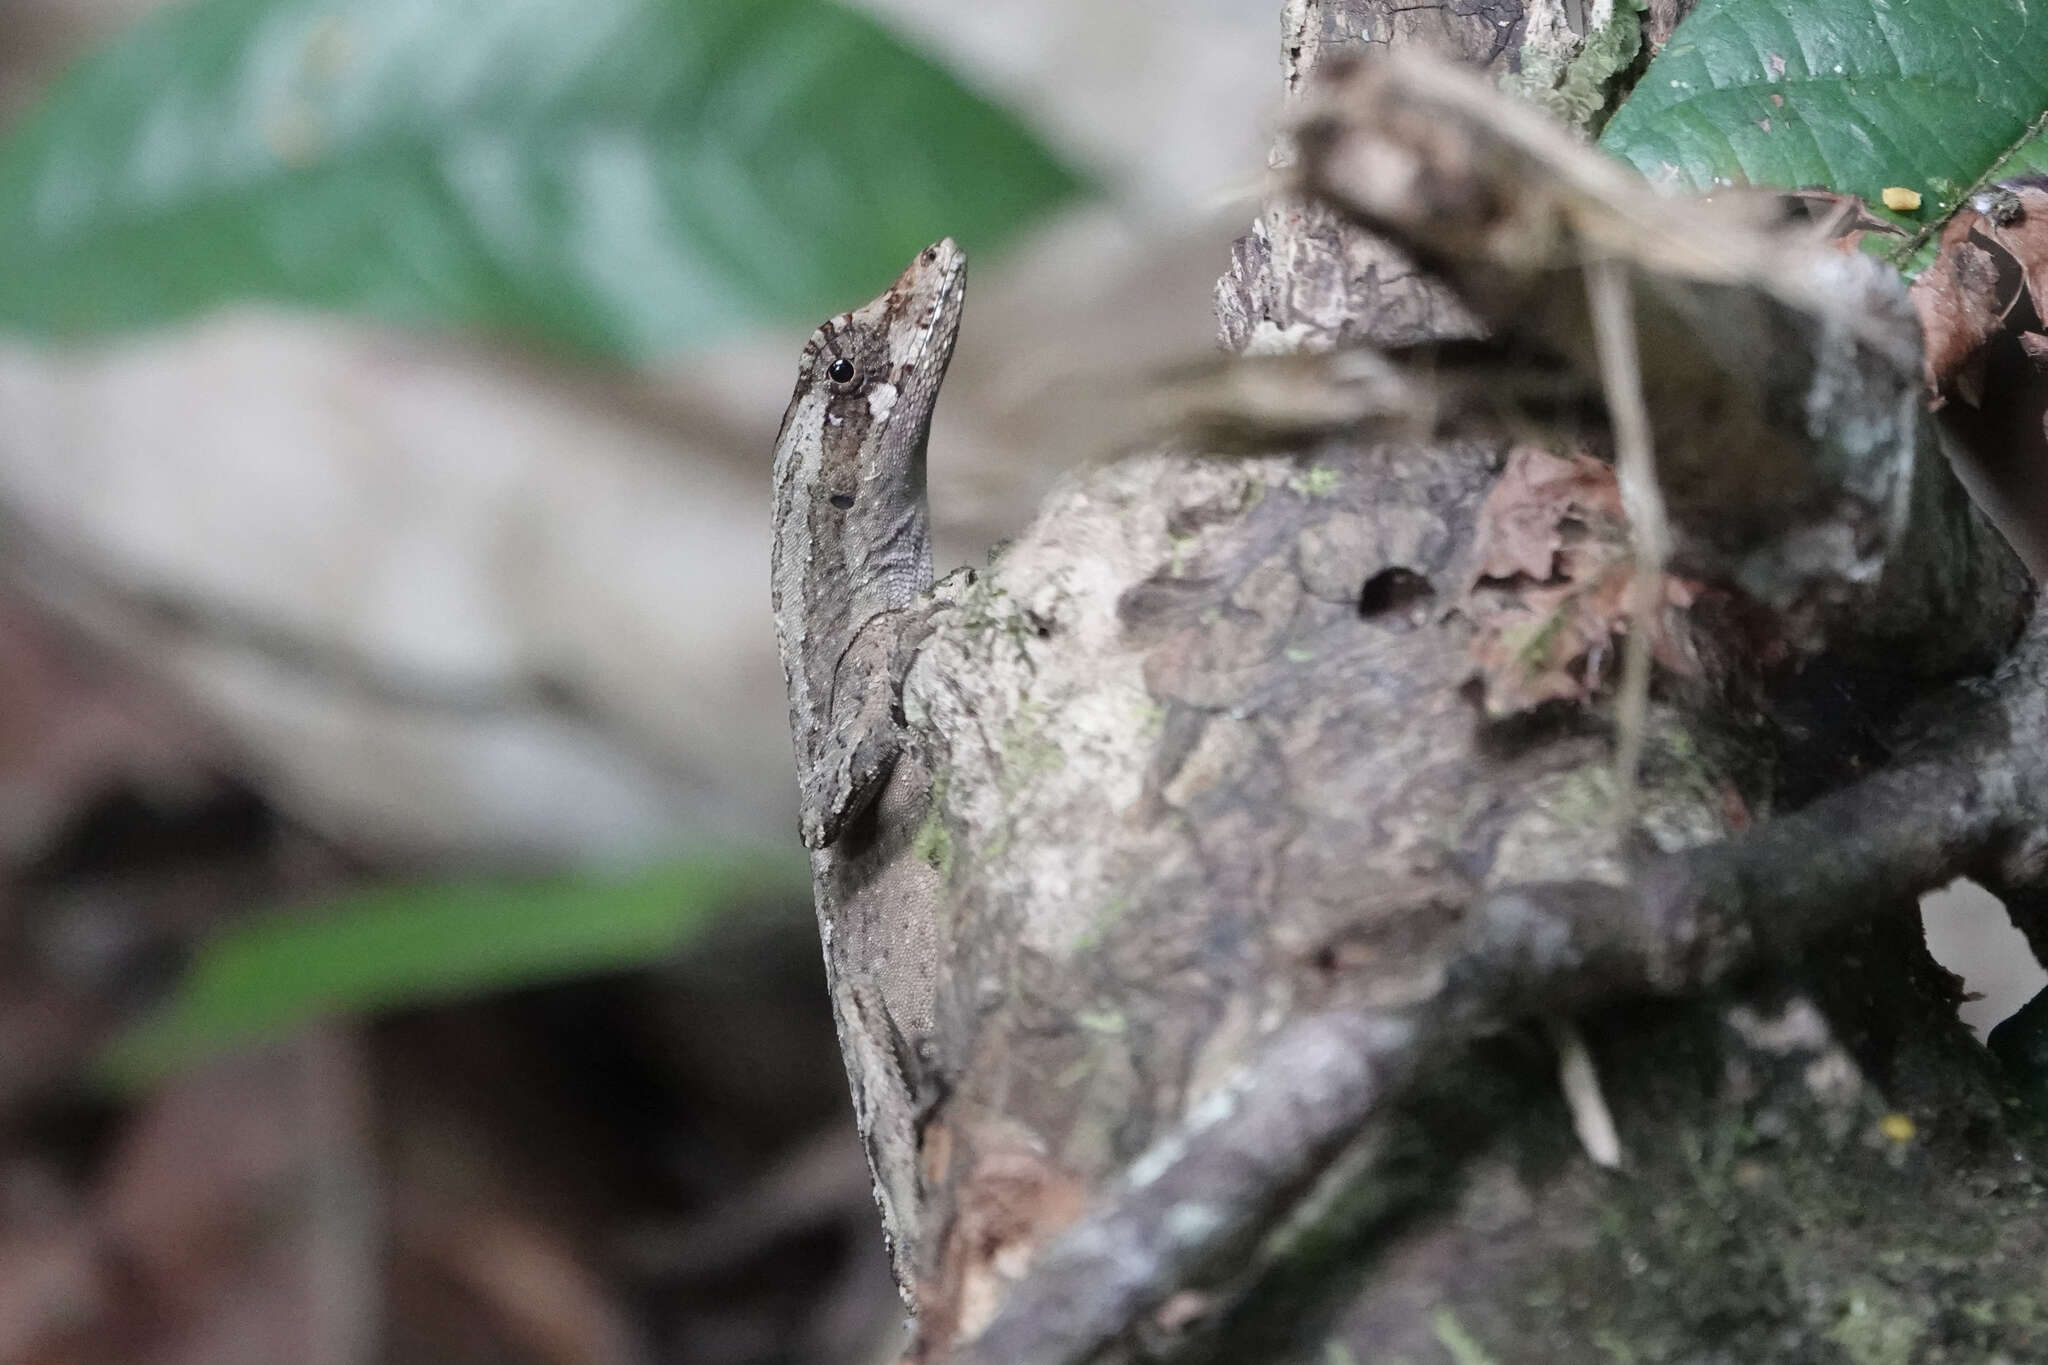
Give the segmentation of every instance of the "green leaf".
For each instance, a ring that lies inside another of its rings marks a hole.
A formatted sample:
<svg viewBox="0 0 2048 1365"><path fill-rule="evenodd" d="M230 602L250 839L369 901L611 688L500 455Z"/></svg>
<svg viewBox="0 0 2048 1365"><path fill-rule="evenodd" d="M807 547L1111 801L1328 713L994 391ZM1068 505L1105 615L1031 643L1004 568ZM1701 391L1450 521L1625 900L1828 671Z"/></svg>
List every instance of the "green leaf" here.
<svg viewBox="0 0 2048 1365"><path fill-rule="evenodd" d="M1701 0L1604 130L1601 142L1652 179L1704 190L1728 183L1827 188L1861 196L1875 208L1884 187L1912 188L1924 197L1917 213L1889 216L1913 228L1938 223L1980 182L2048 165L2038 133L2048 101L2048 10L2024 0Z"/></svg>
<svg viewBox="0 0 2048 1365"><path fill-rule="evenodd" d="M142 1087L198 1059L238 1045L281 1036L310 1019L440 1002L589 973L630 968L669 956L719 913L750 897L807 895L810 882L802 861L776 852L704 855L623 878L512 884L463 883L403 887L363 892L302 914L275 914L230 929L201 950L165 1007L120 1037L97 1058L93 1069L101 1081L120 1091Z"/></svg>
<svg viewBox="0 0 2048 1365"><path fill-rule="evenodd" d="M856 12L822 0L198 0L159 14L74 70L0 147L0 325L56 338L176 320L230 300L254 298L358 312L405 324L500 329L599 354L644 357L705 340L747 318L810 320L880 287L923 245L946 233L983 249L1077 189L1079 182L1018 123Z"/></svg>

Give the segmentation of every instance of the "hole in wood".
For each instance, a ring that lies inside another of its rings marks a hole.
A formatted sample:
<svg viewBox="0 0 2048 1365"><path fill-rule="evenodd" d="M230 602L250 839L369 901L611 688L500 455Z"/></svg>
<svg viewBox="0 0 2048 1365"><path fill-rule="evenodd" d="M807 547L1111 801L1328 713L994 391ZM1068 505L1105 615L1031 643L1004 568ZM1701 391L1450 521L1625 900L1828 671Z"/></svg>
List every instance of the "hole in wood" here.
<svg viewBox="0 0 2048 1365"><path fill-rule="evenodd" d="M1413 617L1418 609L1433 597L1433 589L1425 577L1407 568L1395 566L1380 571L1367 580L1362 589L1359 600L1359 614L1368 619L1388 616Z"/></svg>

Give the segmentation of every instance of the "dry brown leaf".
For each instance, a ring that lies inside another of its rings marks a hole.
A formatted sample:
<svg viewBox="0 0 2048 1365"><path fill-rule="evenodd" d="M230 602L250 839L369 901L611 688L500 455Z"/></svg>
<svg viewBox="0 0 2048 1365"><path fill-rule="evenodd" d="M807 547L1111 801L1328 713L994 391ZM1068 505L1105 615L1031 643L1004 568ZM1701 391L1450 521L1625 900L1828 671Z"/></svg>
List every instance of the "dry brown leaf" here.
<svg viewBox="0 0 2048 1365"><path fill-rule="evenodd" d="M1983 349L2004 325L2019 282L2018 266L2010 251L1979 229L1997 230L1980 215L1968 208L1954 216L1943 232L1938 256L1909 290L1923 332L1925 384L1937 405L1951 396L1977 407L1982 401Z"/></svg>
<svg viewBox="0 0 2048 1365"><path fill-rule="evenodd" d="M1977 220L1978 230L2010 254L2017 265L2037 316L2048 318L2048 185L2037 180L2021 179L2003 183L1982 197L1981 209L1975 202L1968 212Z"/></svg>
<svg viewBox="0 0 2048 1365"><path fill-rule="evenodd" d="M1527 578L1543 583L1559 573L1558 558L1570 541L1583 539L1571 528L1597 529L1623 522L1624 515L1613 468L1604 462L1582 454L1559 456L1535 446L1519 446L1510 452L1507 464L1484 504L1475 542L1477 580Z"/></svg>
<svg viewBox="0 0 2048 1365"><path fill-rule="evenodd" d="M1977 196L1952 218L1942 234L1938 257L1917 279L1911 292L1924 329L1929 388L1941 396L1958 396L1978 407L1987 396L1967 392L1972 367L1981 384L1985 348L2002 340L2016 340L2031 356L2037 353L2026 335L2048 315L2048 184L2032 178L2002 182ZM2035 314L2030 320L2016 305L2022 291Z"/></svg>
<svg viewBox="0 0 2048 1365"><path fill-rule="evenodd" d="M1613 467L1584 453L1561 456L1536 447L1517 447L1481 509L1475 547L1475 569L1464 607L1477 629L1470 651L1488 715L1501 718L1553 701L1583 702L1596 696L1620 655L1615 643L1629 631L1627 604L1633 561ZM1657 661L1673 671L1694 674L1697 664L1670 620L1671 609L1689 606L1697 591L1692 583L1666 575L1660 617L1651 640Z"/></svg>
<svg viewBox="0 0 2048 1365"><path fill-rule="evenodd" d="M963 1232L947 1241L944 1259L930 1279L918 1286L917 1338L905 1360L922 1362L933 1358L939 1344L974 1337L990 1322L1039 1249L1077 1220L1086 1209L1086 1192L1079 1181L1015 1134L1007 1123L998 1119L981 1135L985 1144L963 1186L968 1195L959 1212Z"/></svg>
<svg viewBox="0 0 2048 1365"><path fill-rule="evenodd" d="M1921 275L1910 292L1924 332L1927 383L1952 465L1972 495L2038 578L2048 572L2048 372L2043 309L2048 306L2048 181L2022 177L1977 193L1943 231L1939 256Z"/></svg>

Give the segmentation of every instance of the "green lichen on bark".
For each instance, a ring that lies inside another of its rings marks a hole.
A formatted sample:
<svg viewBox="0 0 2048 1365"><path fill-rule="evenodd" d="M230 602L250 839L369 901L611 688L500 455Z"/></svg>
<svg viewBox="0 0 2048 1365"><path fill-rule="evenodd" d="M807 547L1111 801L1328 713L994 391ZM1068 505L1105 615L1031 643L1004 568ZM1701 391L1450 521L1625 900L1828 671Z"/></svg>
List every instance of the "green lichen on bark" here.
<svg viewBox="0 0 2048 1365"><path fill-rule="evenodd" d="M1584 34L1574 33L1566 20L1564 0L1536 0L1527 10L1528 35L1519 55L1519 70L1502 78L1503 88L1540 106L1564 123L1593 134L1609 112L1614 80L1632 67L1642 52L1645 0L1588 0L1583 9Z"/></svg>
<svg viewBox="0 0 2048 1365"><path fill-rule="evenodd" d="M952 837L945 819L946 770L941 768L933 774L932 793L927 813L914 838L913 855L938 872L942 879L950 876L953 858Z"/></svg>

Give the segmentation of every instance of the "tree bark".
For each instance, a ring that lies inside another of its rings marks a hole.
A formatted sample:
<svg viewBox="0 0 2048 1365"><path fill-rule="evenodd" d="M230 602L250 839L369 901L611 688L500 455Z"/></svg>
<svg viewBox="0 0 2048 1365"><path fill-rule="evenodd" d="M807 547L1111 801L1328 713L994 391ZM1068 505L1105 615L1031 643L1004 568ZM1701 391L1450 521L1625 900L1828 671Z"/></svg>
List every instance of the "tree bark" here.
<svg viewBox="0 0 2048 1365"><path fill-rule="evenodd" d="M1595 657L1555 695L1496 706L1484 660L1506 500L1541 480L1598 482L1585 457L1482 436L1380 443L1339 435L1260 457L1162 449L1070 478L1024 535L943 610L906 684L905 711L937 774L934 811L918 845L946 875L934 1068L948 1086L923 1128L924 1215L914 1243L919 1357L1023 1365L1120 1359L1382 1361L1920 1361L2039 1357L2048 1327L2033 1298L2044 1251L2040 1131L2004 1073L1955 1020L1957 985L1924 952L1916 896L1965 871L2038 904L2048 817L2048 623L2026 627L2033 587L1968 506L1914 407L1902 428L1911 534L1889 543L1877 574L1836 565L1830 593L1776 595L1752 543L1727 551L1723 493L1676 505L1698 587L1650 705L1639 817L1617 838L1612 669ZM1290 184L1240 243L1216 294L1223 342L1240 353L1408 346L1474 337L1499 321L1417 262L1430 243L1373 237L1340 192ZM1283 17L1289 97L1312 100L1311 73L1377 46L1422 46L1499 74L1530 70L1531 45L1574 42L1560 6L1289 0ZM1599 1169L1576 1144L1542 1022L1572 1017L1591 1045L1626 1153L1619 1172ZM1849 401L1897 415L1881 364L1837 338L1792 337L1785 355L1847 357L1871 378ZM1653 45L1680 15L1660 5L1639 18Z"/></svg>

